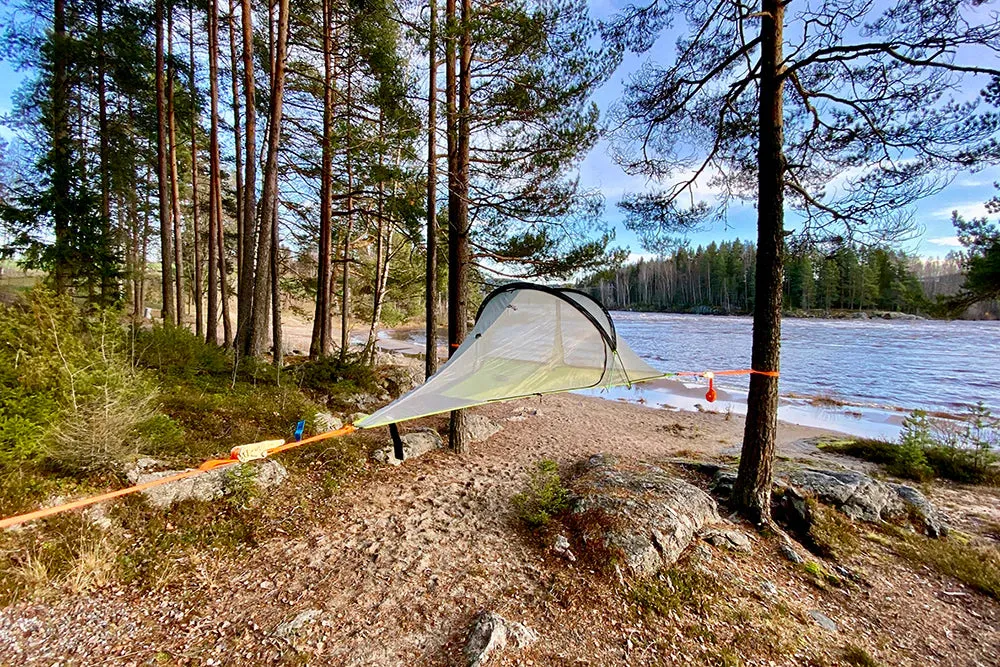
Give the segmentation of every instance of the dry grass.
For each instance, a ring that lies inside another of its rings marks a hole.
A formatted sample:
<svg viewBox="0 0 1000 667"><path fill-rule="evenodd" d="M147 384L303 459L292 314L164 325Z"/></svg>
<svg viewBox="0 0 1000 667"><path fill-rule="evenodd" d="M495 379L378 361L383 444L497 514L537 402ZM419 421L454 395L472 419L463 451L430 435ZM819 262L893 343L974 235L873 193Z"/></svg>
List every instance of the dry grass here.
<svg viewBox="0 0 1000 667"><path fill-rule="evenodd" d="M941 573L959 580L973 589L1000 601L1000 550L993 546L978 546L954 531L948 538L932 539L894 527L887 527L886 530L893 539L889 543L892 549L902 556L913 562L931 566Z"/></svg>

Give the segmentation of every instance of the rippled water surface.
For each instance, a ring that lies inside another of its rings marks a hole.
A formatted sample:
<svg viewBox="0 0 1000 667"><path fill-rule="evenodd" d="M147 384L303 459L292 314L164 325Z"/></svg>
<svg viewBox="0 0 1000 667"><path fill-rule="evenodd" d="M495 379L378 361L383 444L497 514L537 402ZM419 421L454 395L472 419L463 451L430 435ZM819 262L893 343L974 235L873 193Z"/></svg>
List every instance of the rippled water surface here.
<svg viewBox="0 0 1000 667"><path fill-rule="evenodd" d="M1000 412L1000 322L784 319L782 328L781 393L833 398L859 404L883 405L956 412L980 399L995 412ZM646 313L612 312L618 333L648 363L665 371L737 369L749 367L752 327L750 318ZM722 384L745 389L746 378L724 378Z"/></svg>

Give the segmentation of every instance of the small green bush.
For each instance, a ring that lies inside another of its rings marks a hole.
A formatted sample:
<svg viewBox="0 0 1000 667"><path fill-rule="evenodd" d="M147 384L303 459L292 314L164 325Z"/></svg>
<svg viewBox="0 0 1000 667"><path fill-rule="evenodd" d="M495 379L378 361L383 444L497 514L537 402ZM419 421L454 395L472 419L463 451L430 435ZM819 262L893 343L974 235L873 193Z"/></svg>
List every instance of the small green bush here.
<svg viewBox="0 0 1000 667"><path fill-rule="evenodd" d="M934 445L934 440L931 434L931 427L925 411L916 410L904 420L899 443L896 447L894 460L887 465L887 469L891 474L910 479L925 481L934 477L934 470L928 465L925 453L928 448Z"/></svg>
<svg viewBox="0 0 1000 667"><path fill-rule="evenodd" d="M324 357L319 359L305 362L296 366L295 371L303 388L326 393L347 393L372 392L380 389L378 376L372 367L364 363L359 358L349 357L343 362L337 357Z"/></svg>
<svg viewBox="0 0 1000 667"><path fill-rule="evenodd" d="M524 491L515 495L512 500L516 516L529 526L535 528L543 526L549 522L553 516L566 509L568 500L568 491L561 481L556 462L549 460L544 460L537 463L535 469L531 472L527 486Z"/></svg>
<svg viewBox="0 0 1000 667"><path fill-rule="evenodd" d="M155 369L166 376L188 378L201 374L226 374L230 372L231 364L229 356L222 348L207 343L185 327L155 325L149 329L138 329L134 331L134 346L136 362L143 367Z"/></svg>

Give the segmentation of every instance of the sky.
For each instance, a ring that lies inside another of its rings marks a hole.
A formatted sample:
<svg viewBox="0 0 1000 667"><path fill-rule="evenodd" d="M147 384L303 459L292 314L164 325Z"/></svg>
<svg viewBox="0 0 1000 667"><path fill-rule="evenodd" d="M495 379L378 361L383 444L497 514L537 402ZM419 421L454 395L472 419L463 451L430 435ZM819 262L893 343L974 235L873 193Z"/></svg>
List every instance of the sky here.
<svg viewBox="0 0 1000 667"><path fill-rule="evenodd" d="M917 205L915 219L920 232L919 236L904 246L905 250L927 257L942 257L950 251L960 249L951 220L952 210L967 218L986 215L985 202L994 196L993 182L1000 181L1000 167L992 167L976 173L959 175L952 183L938 194L923 200ZM600 190L605 197L605 218L616 230L615 246L628 248L633 259L647 255L635 235L624 227L622 214L616 204L627 193L651 189L651 185L645 178L628 175L611 159L608 142L603 140L585 157L579 169L582 187ZM669 63L674 46L674 37L666 33L649 52L641 56L627 55L619 70L597 92L595 99L602 112L606 112L620 95L625 81L647 60ZM692 246L733 239L755 240L755 209L749 204L731 205L727 220L688 236ZM9 63L0 61L0 115L10 114L12 96L24 77L23 73L13 70ZM590 0L591 14L596 19L606 19L628 3L623 0ZM8 15L9 9L4 1L0 0L0 18ZM0 134L7 134L7 130L0 128Z"/></svg>

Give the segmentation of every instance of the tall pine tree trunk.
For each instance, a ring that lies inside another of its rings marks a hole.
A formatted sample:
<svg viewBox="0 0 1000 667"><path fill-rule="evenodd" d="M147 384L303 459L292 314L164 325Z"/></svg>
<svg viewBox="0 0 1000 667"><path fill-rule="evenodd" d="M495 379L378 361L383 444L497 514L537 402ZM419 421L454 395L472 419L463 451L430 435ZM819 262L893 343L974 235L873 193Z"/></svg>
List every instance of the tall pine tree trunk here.
<svg viewBox="0 0 1000 667"><path fill-rule="evenodd" d="M101 259L101 297L104 304L109 304L116 300L117 292L112 280L114 265L113 244L111 226L111 204L110 166L106 76L104 18L105 0L96 0L95 7L97 30L97 71L99 122L98 128L99 138L100 181L101 193L101 229L102 239L101 248L103 255Z"/></svg>
<svg viewBox="0 0 1000 667"><path fill-rule="evenodd" d="M333 153L331 140L333 119L332 25L333 21L332 0L322 0L324 76L324 100L322 148L320 180L320 215L316 305L310 349L310 359L330 355L331 339L331 326L332 220L332 161Z"/></svg>
<svg viewBox="0 0 1000 667"><path fill-rule="evenodd" d="M272 254L278 251L272 244L272 239L276 235L273 230L278 203L278 168L277 159L281 136L283 104L285 64L287 48L289 14L289 0L278 0L277 36L274 57L267 139L268 143L263 182L257 255L257 268L254 285L254 303L252 323L253 332L251 354L256 357L263 353L267 327L268 304L271 296L271 282ZM274 303L273 308L280 308L280 303Z"/></svg>
<svg viewBox="0 0 1000 667"><path fill-rule="evenodd" d="M174 96L173 39L173 8L171 4L168 8L167 29L168 56L167 77L167 110L169 141L169 168L171 192L171 214L172 218L174 261L175 265L176 315L178 324L183 323L184 313L183 262L183 245L180 208L179 183L177 168L176 127Z"/></svg>
<svg viewBox="0 0 1000 667"><path fill-rule="evenodd" d="M243 209L243 150L241 134L241 108L239 94L239 67L236 46L236 0L229 0L230 14L228 24L231 73L233 122L235 157L236 213L237 237L237 281L242 271L243 243L245 236L243 226L244 222Z"/></svg>
<svg viewBox="0 0 1000 667"><path fill-rule="evenodd" d="M196 335L200 338L204 335L202 297L203 288L200 243L199 209L198 159L197 130L199 123L197 109L194 101L197 95L194 38L195 29L193 3L189 7L188 17L189 23L189 85L192 102L192 110L190 134L191 156L191 189L194 266L193 268L195 305ZM212 26L211 16L209 22L209 30ZM214 60L214 54L209 57Z"/></svg>
<svg viewBox="0 0 1000 667"><path fill-rule="evenodd" d="M172 234L169 204L170 200L169 187L166 107L164 74L163 13L164 0L155 0L154 7L155 37L155 82L157 121L157 169L160 234L162 317L165 324L176 324L174 305L174 289L172 265Z"/></svg>
<svg viewBox="0 0 1000 667"><path fill-rule="evenodd" d="M69 210L71 165L69 115L68 42L65 25L65 0L55 0L53 22L53 70L51 96L53 133L52 138L52 152L53 158L52 181L54 230L55 239L54 250L54 283L58 294L65 294L69 290L71 271L71 260L69 256L69 248L71 231Z"/></svg>
<svg viewBox="0 0 1000 667"><path fill-rule="evenodd" d="M760 95L758 166L758 233L756 267L756 289L753 320L752 368L763 371L779 371L783 268L783 202L784 178L782 82L781 73L784 5L778 0L763 0L761 18ZM744 438L738 474L733 491L733 503L745 516L756 522L769 522L775 436L777 428L778 377L751 374Z"/></svg>
<svg viewBox="0 0 1000 667"><path fill-rule="evenodd" d="M471 0L463 0L460 27L460 68L458 74L458 108L456 114L454 173L454 193L450 198L449 215L449 346L451 355L463 341L467 332L468 304L468 270L469 256L468 233L469 136L470 130L469 117L471 86ZM451 448L457 453L466 453L468 449L468 435L465 428L465 413L461 411L451 412L449 439ZM453 22L454 0L448 0ZM453 101L449 99L449 107L453 106Z"/></svg>
<svg viewBox="0 0 1000 667"><path fill-rule="evenodd" d="M246 104L245 161L242 237L242 255L237 298L237 349L240 355L252 356L252 324L254 308L254 288L256 196L256 136L255 77L254 73L252 19L250 0L241 0L242 14L244 90Z"/></svg>
<svg viewBox="0 0 1000 667"><path fill-rule="evenodd" d="M218 344L219 295L221 291L219 280L218 257L224 252L219 243L221 222L219 214L221 197L220 153L218 131L218 71L217 67L218 53L218 0L211 0L208 9L208 44L210 107L209 160L210 172L209 179L208 282L208 295L206 341L212 344Z"/></svg>
<svg viewBox="0 0 1000 667"><path fill-rule="evenodd" d="M436 314L437 276L437 226L436 195L437 161L436 148L437 100L437 0L430 0L428 112L428 150L426 256L425 295L426 339L425 356L425 376L429 377L437 371L437 319Z"/></svg>
<svg viewBox="0 0 1000 667"><path fill-rule="evenodd" d="M346 212L347 220L344 231L342 260L341 311L341 340L340 361L345 361L349 348L350 286L350 260L351 238L353 232L354 210L354 182L352 144L352 128L353 104L352 90L353 56L349 29L346 70L347 77L346 88L346 112L345 155L347 180Z"/></svg>

